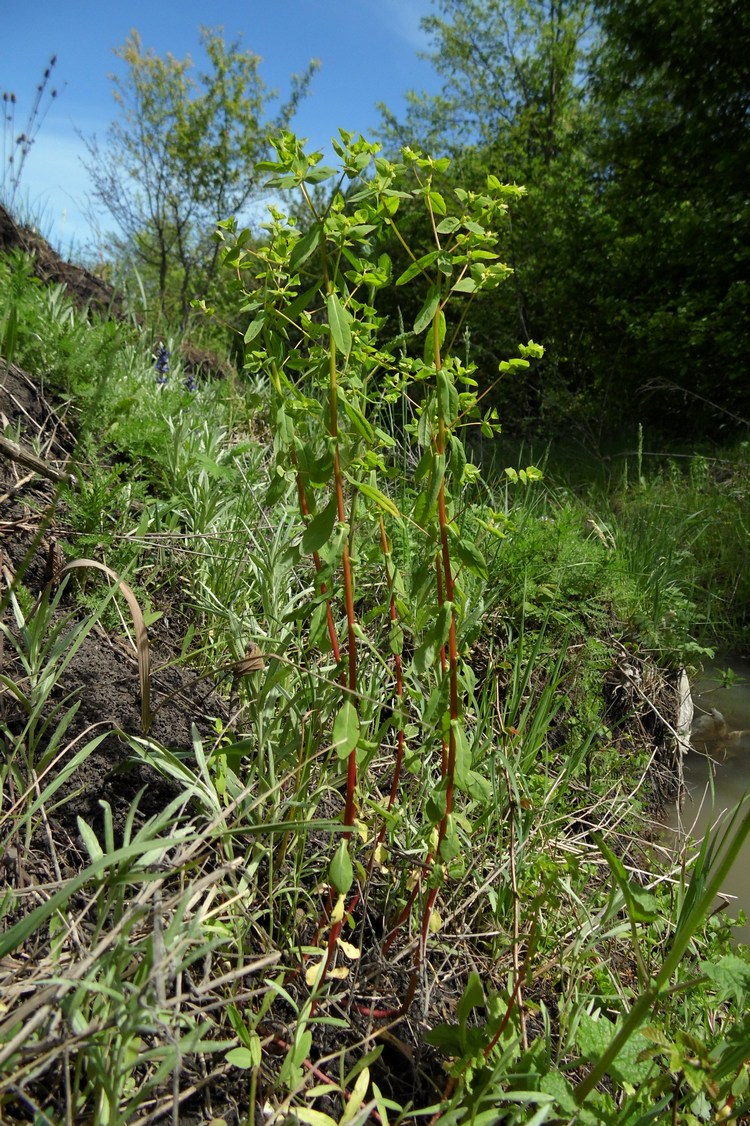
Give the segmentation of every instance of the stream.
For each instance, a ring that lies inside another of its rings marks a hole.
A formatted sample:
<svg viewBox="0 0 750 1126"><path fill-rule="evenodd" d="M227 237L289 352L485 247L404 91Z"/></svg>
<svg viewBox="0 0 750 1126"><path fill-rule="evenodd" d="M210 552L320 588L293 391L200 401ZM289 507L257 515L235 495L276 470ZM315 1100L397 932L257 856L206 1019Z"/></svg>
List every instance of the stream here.
<svg viewBox="0 0 750 1126"><path fill-rule="evenodd" d="M680 808L673 808L668 819L670 830L700 840L708 829L717 822L724 825L739 801L750 791L750 661L734 659L723 664L707 665L703 674L692 686L692 695L695 708L692 741L696 749L685 756L684 767L686 794ZM748 924L734 929L735 940L750 945L750 842L748 837L736 861L723 891L733 897L727 910L733 918L742 909L749 918ZM728 667L735 676L723 674Z"/></svg>

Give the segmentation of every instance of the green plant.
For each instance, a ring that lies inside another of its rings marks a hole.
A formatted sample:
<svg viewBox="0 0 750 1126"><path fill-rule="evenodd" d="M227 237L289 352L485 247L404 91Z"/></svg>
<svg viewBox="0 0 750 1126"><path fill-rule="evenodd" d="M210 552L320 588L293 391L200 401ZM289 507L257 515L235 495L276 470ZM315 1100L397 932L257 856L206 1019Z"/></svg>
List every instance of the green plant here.
<svg viewBox="0 0 750 1126"><path fill-rule="evenodd" d="M309 209L310 225L304 234L275 210L266 246L248 249L248 232L237 233L234 221L223 223L224 264L235 269L242 285L253 279L246 307L252 318L244 340L264 346L249 363L266 364L277 396L272 408L277 462L268 500L278 500L293 485L306 527L299 547L316 568L317 610L310 627L317 638L324 622L342 690L330 733L332 752L345 769L344 834L330 865L331 892L326 922L329 932L323 975L332 961L348 895L355 878L353 845L363 773L379 743L383 690L394 674L377 656L363 632L355 602L358 592L374 583L373 566L381 568L391 592L386 616L395 671L394 724L400 743L404 734L406 699L413 706L418 694L430 698L418 738L425 777L433 770L429 758L437 752L437 782L424 810L427 852L425 884L418 880L398 922L400 926L421 894L421 950L439 919L436 908L439 889L461 846L454 794L477 789L464 718L467 671L460 654L462 624L475 587L487 578L486 562L468 533L472 508L458 497L476 476L458 432L470 422L493 433L493 412L481 416L475 381L457 353L465 305L480 290L497 287L510 273L495 252L495 230L516 191L490 176L485 193L456 192L449 202L434 188L434 176L448 165L407 151L404 166L380 158L377 147L343 132L334 146L345 170L325 210L319 210L307 188L335 177L289 133L274 141L278 159L262 166L272 173L269 188L298 188ZM401 199L421 200L435 249L414 260L394 284L419 284L423 294L413 333L425 336L423 358L398 357L380 337L381 325L372 305L375 292L390 281L390 262L372 251L383 231L398 231L396 217ZM412 398L416 415L403 437L415 443L413 490L400 489L399 504L388 495L394 439L376 425L383 397L387 403ZM413 567L412 609L406 603L398 559L385 526L391 524L400 539L408 527L420 530ZM542 353L536 344L521 347L522 359L501 362L501 374L516 374ZM401 656L407 635L415 646L408 673L401 671ZM332 596L345 608L340 637ZM364 683L379 702L374 712L365 704ZM398 795L399 754L389 803ZM417 692L403 691L413 675Z"/></svg>

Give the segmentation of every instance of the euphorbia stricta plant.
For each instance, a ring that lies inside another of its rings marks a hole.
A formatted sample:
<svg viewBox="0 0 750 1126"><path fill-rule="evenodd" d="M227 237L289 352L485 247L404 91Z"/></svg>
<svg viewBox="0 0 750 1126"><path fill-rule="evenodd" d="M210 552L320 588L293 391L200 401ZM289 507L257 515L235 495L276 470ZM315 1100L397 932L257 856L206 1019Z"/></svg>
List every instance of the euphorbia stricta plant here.
<svg viewBox="0 0 750 1126"><path fill-rule="evenodd" d="M268 375L274 391L271 415L276 453L268 503L295 495L305 524L299 554L310 557L316 573L316 597L309 611L309 644L330 648L337 665L339 697L328 722L334 754L345 766L344 831L329 868L328 949L317 979L319 985L330 963L355 877L362 884L370 870L357 859L357 843L368 836L364 810L368 775L376 755L397 751L384 820L369 836L386 856L389 825L397 832L403 761L431 782L421 810L423 859L390 933L392 938L421 898L420 951L440 921L436 905L441 884L459 868L472 824L457 807L457 791L482 804L490 798L488 783L473 767L464 705L473 676L461 653L467 587L475 592L487 579L486 562L476 542L478 530L492 533L492 512L468 503L466 495L479 470L467 458L462 432L471 425L491 437L498 427L493 410L484 410L473 369L461 356L466 312L476 294L500 285L511 271L497 256L497 229L504 221L508 202L522 191L489 176L484 192L438 191L450 164L406 149L399 163L381 157L378 146L342 131L334 146L341 170L327 167L290 132L275 140L276 160L265 163L269 190L298 192L308 216L305 226L273 206L262 242L229 220L221 225L224 264L236 273L249 323L245 336L247 367ZM401 335L398 349L388 344L387 327L377 310L377 292L385 286L417 287L421 304L410 333ZM430 250L413 254L399 227L400 213L413 215L419 207ZM397 440L414 448L407 459L383 421L389 404L408 402L411 416ZM543 350L531 341L501 365L500 378L524 370ZM396 236L410 264L394 279L391 260L378 250ZM362 599L366 606L366 627L357 615ZM392 663L381 657L386 637ZM384 582L387 593L382 605L377 601ZM321 183L330 188L321 204Z"/></svg>

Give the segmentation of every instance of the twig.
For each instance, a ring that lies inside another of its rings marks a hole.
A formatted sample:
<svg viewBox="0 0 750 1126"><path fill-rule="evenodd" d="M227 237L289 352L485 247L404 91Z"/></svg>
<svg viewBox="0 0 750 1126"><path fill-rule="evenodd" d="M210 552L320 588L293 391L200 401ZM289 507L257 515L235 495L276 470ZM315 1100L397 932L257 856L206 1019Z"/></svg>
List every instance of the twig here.
<svg viewBox="0 0 750 1126"><path fill-rule="evenodd" d="M26 448L4 436L0 436L0 453L9 458L33 470L47 479L59 483L67 483L73 488L77 488L77 480L73 474L58 470Z"/></svg>

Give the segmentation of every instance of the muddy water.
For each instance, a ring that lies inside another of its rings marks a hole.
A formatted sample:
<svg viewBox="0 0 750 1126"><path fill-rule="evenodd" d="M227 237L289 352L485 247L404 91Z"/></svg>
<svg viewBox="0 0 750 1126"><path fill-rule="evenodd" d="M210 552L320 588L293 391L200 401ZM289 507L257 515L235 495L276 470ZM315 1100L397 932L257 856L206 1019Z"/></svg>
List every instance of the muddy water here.
<svg viewBox="0 0 750 1126"><path fill-rule="evenodd" d="M672 811L669 826L699 840L715 822L724 823L742 797L750 792L750 662L733 659L724 664L706 668L704 675L692 687L694 706L693 742L698 750L686 756L684 766L687 793L681 809ZM727 911L734 916L742 909L748 917L748 923L735 931L737 940L750 945L750 839L747 839L723 890L734 898ZM722 678L722 669L731 668L736 678L732 681Z"/></svg>

